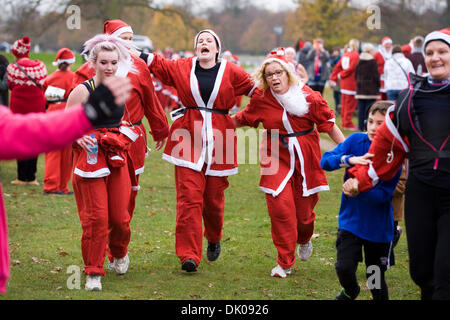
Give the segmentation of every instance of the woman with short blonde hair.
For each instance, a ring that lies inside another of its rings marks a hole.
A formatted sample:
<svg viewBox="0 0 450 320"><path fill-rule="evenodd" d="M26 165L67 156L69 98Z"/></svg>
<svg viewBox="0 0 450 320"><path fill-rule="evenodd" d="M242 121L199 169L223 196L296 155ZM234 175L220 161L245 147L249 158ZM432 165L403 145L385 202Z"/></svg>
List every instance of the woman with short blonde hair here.
<svg viewBox="0 0 450 320"><path fill-rule="evenodd" d="M308 260L312 253L311 238L313 234L315 217L314 208L318 200L318 192L329 189L324 171L320 167L320 147L319 132L325 132L337 143L344 141L344 137L335 123L335 115L319 92L313 90L299 81L285 56L284 48L280 48L270 53L256 73L258 87L245 109L232 117L236 127L246 126L257 127L262 124L270 136L261 142L261 168L260 188L266 195L266 202L270 218L273 242L277 250L277 265L271 270L271 276L284 278L291 273L291 268L295 262L295 253L297 243L297 255L302 260Z"/></svg>

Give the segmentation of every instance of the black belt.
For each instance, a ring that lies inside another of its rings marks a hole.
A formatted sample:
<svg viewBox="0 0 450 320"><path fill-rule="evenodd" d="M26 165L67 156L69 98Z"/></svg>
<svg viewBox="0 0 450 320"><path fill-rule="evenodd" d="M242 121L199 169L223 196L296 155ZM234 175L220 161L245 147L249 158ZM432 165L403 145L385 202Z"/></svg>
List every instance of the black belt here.
<svg viewBox="0 0 450 320"><path fill-rule="evenodd" d="M406 154L407 158L412 159L427 159L446 158L450 158L450 150L442 150L434 151L430 150L428 151L413 151Z"/></svg>
<svg viewBox="0 0 450 320"><path fill-rule="evenodd" d="M142 124L142 120L141 120L137 122L131 125L135 126L140 126Z"/></svg>
<svg viewBox="0 0 450 320"><path fill-rule="evenodd" d="M307 130L296 132L291 133L287 134L279 134L279 138L281 141L284 148L288 148L288 141L286 138L292 137L296 137L306 135L314 131L314 127L312 128ZM267 132L270 134L270 131Z"/></svg>
<svg viewBox="0 0 450 320"><path fill-rule="evenodd" d="M172 112L172 117L178 116L182 114L185 114L188 109L192 109L201 110L209 112L214 113L225 115L228 115L228 110L213 109L209 108L201 107L196 106L198 107L183 107L179 108Z"/></svg>
<svg viewBox="0 0 450 320"><path fill-rule="evenodd" d="M47 99L47 103L50 104L55 104L63 102L67 102L67 99L58 99L60 100L56 100L48 101Z"/></svg>

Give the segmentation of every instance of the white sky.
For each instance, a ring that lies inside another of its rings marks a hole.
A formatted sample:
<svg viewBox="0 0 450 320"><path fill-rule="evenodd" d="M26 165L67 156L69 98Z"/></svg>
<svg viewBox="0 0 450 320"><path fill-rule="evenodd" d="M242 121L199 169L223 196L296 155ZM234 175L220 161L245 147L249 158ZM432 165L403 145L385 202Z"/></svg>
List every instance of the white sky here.
<svg viewBox="0 0 450 320"><path fill-rule="evenodd" d="M256 5L269 10L277 12L284 10L292 10L296 8L294 0L250 0L250 2ZM203 9L208 8L212 8L221 2L227 0L210 0L208 1L196 1ZM154 0L153 2L156 4L165 5L182 2L182 0ZM193 10L196 11L198 10Z"/></svg>

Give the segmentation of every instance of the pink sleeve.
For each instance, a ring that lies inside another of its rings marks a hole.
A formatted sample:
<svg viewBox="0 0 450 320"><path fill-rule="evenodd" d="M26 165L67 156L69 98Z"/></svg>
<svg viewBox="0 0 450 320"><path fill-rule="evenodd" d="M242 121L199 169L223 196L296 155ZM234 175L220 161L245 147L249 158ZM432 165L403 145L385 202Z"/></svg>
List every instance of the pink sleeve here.
<svg viewBox="0 0 450 320"><path fill-rule="evenodd" d="M0 159L4 160L17 159L25 159L46 152L59 149L68 145L87 132L93 129L93 127L87 118L81 105L68 109L44 114L40 113L30 113L25 115L12 113L8 108L0 107L0 117L2 120L0 123Z"/></svg>
<svg viewBox="0 0 450 320"><path fill-rule="evenodd" d="M7 220L6 213L3 201L1 183L0 186L0 294L6 294L6 284L8 279L10 275L9 264L9 252L8 237Z"/></svg>

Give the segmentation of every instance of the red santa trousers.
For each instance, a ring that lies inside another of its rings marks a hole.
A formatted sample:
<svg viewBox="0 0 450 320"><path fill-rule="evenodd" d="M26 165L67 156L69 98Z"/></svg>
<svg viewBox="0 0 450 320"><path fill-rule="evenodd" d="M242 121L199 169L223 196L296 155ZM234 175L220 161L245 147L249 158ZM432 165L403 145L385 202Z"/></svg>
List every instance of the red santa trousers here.
<svg viewBox="0 0 450 320"><path fill-rule="evenodd" d="M357 100L354 95L341 94L341 112L342 122L341 127L346 128L356 127L355 126L352 119L353 114L357 106Z"/></svg>
<svg viewBox="0 0 450 320"><path fill-rule="evenodd" d="M45 154L44 188L43 186L44 192L55 192L60 191L64 193L68 193L69 191L68 184L71 177L72 171L72 148L73 147L69 146L57 151L51 152ZM64 109L66 104L62 103L60 104L51 104L47 110L47 112L50 112Z"/></svg>
<svg viewBox="0 0 450 320"><path fill-rule="evenodd" d="M266 193L266 201L271 222L271 230L273 242L278 251L277 262L284 269L290 268L295 262L295 251L297 243L301 244L305 244L311 239L314 229L315 214L313 210L318 201L319 197L317 193L311 195L307 197L302 196L302 185L303 179L300 173L298 159L296 162L296 169L293 175L281 193L276 197Z"/></svg>
<svg viewBox="0 0 450 320"><path fill-rule="evenodd" d="M124 257L127 253L130 240L130 216L128 212L128 208L130 196L131 185L127 165L117 168L110 168L111 173L109 176L101 178L84 178L74 174L72 179L75 196L80 219L83 232L81 240L81 245L83 260L85 265L84 270L86 274L94 274L105 275L104 264L107 245L113 257L120 258Z"/></svg>
<svg viewBox="0 0 450 320"><path fill-rule="evenodd" d="M130 201L128 209L130 215L130 219L132 218L135 208L137 195L140 188L139 183L139 175L143 172L144 168L145 161L147 149L147 141L145 128L142 122L139 126L141 129L141 134L137 140L132 143L128 151L129 159L128 163L131 182L131 190Z"/></svg>
<svg viewBox="0 0 450 320"><path fill-rule="evenodd" d="M209 242L216 243L220 241L222 237L225 198L224 193L225 189L229 186L228 178L205 175L206 164L202 171L198 172L191 169L179 166L175 166L175 176L177 199L177 212L175 236L176 240L175 246L177 255L182 262L188 259L192 259L199 265L202 258L202 217L205 229L204 236Z"/></svg>

